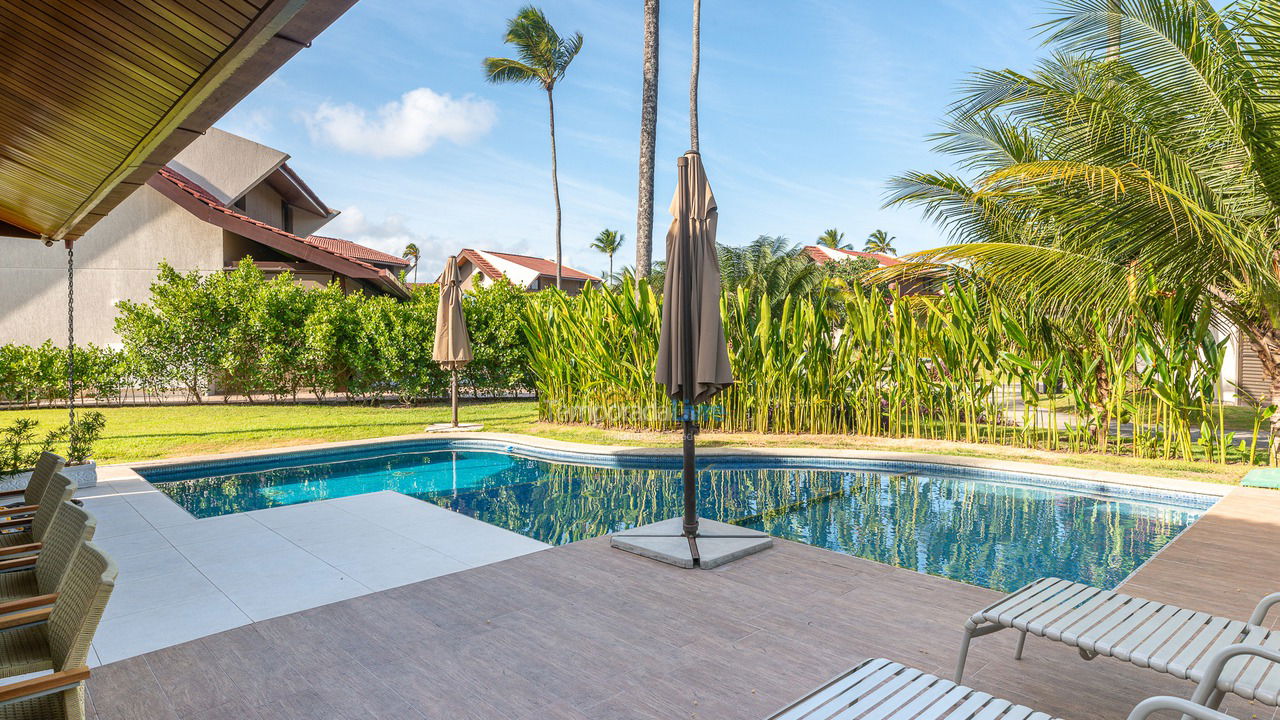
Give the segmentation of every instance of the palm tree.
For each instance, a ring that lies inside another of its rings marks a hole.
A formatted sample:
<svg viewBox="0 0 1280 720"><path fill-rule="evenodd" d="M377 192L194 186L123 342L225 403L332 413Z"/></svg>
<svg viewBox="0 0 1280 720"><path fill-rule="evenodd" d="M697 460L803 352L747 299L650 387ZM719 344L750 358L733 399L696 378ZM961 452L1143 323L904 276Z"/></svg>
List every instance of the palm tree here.
<svg viewBox="0 0 1280 720"><path fill-rule="evenodd" d="M654 209L654 187L659 58L659 0L644 0L644 38L639 175L638 202L636 237L636 273L639 278L647 277L651 273Z"/></svg>
<svg viewBox="0 0 1280 720"><path fill-rule="evenodd" d="M600 232L591 245L592 248L608 255L609 259L609 277L613 278L613 259L614 255L621 247L625 240L625 236L614 230L605 229Z"/></svg>
<svg viewBox="0 0 1280 720"><path fill-rule="evenodd" d="M504 42L516 48L518 59L489 57L483 61L487 80L492 83L537 84L545 90L548 101L550 125L552 182L556 216L556 288L562 289L561 206L558 188L554 105L553 92L556 85L564 76L571 62L581 49L584 38L579 31L567 38L562 38L547 20L541 9L531 5L523 7L509 22Z"/></svg>
<svg viewBox="0 0 1280 720"><path fill-rule="evenodd" d="M896 250L893 245L893 241L897 238L895 236L891 236L885 231L881 229L877 229L869 235L864 245L864 252L870 252L891 255L896 255Z"/></svg>
<svg viewBox="0 0 1280 720"><path fill-rule="evenodd" d="M819 236L817 240L820 245L835 249L851 249L850 245L844 243L845 234L834 227L826 230Z"/></svg>
<svg viewBox="0 0 1280 720"><path fill-rule="evenodd" d="M420 251L415 243L408 243L402 254L402 258L407 259L411 261L414 274L414 283L417 284L417 270L420 257Z"/></svg>
<svg viewBox="0 0 1280 720"><path fill-rule="evenodd" d="M758 307L760 297L767 293L772 309L777 310L791 296L809 293L816 289L822 278L818 265L805 258L801 247L792 243L785 237L760 235L754 242L742 247L719 246L718 253L723 287L736 291L743 290L749 294L748 307Z"/></svg>
<svg viewBox="0 0 1280 720"><path fill-rule="evenodd" d="M1275 404L1280 404L1280 157L1280 116L1272 111L1280 46L1275 10L1232 4L1220 11L1204 0L1128 0L1102 5L1095 0L1061 0L1047 26L1058 51L1028 74L1007 70L979 71L969 82L970 95L955 106L938 149L960 157L960 167L976 176L970 181L950 173L908 173L892 181L889 204L915 204L950 233L957 244L913 256L940 262L962 261L1000 288L1033 293L1052 311L1067 316L1085 306L1123 314L1143 292L1191 291L1240 328L1260 355ZM1280 415L1272 415L1272 437L1280 437Z"/></svg>

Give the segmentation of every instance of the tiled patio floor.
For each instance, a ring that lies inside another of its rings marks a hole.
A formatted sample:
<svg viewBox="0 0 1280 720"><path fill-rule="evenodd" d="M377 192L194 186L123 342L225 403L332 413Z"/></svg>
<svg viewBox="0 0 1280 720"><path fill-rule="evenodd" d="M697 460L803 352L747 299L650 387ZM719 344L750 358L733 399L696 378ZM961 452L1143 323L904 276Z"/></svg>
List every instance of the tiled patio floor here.
<svg viewBox="0 0 1280 720"><path fill-rule="evenodd" d="M100 667L90 680L90 694L98 720L251 719L483 718L487 720L670 718L759 719L863 658L881 655L944 674L951 671L962 623L971 611L990 602L998 593L785 541L773 549L713 571L683 571L610 549L606 539L595 539L247 625L185 644ZM1280 494L1237 490L1133 578L1132 590L1243 616L1261 594L1275 589L1280 543ZM1003 633L974 641L967 682L1069 719L1123 718L1140 698L1153 694L1189 695L1191 684L1104 658L1086 663L1066 647L1032 639L1022 662L1011 659L1015 634ZM1224 708L1239 718L1272 717L1273 711L1231 699Z"/></svg>
<svg viewBox="0 0 1280 720"><path fill-rule="evenodd" d="M108 663L246 624L540 550L548 545L399 493L381 492L197 520L134 473L119 469L81 496L97 520L95 540L120 566L119 580L94 641L92 661Z"/></svg>

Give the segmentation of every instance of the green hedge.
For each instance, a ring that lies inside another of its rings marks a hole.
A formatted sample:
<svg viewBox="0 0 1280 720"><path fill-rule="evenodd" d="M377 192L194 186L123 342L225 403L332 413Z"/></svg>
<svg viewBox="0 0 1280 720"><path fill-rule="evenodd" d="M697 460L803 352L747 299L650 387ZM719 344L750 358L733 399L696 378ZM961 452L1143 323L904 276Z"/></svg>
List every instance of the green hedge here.
<svg viewBox="0 0 1280 720"><path fill-rule="evenodd" d="M103 402L119 402L124 393L135 390L150 394L177 390L202 403L212 388L225 396L238 395L253 399L294 399L300 392L362 400L391 394L405 401L445 394L449 377L431 358L438 298L436 286L417 287L407 302L380 295L346 294L337 286L306 290L286 274L268 279L248 259L231 273L181 273L162 263L148 303L120 302L116 326L124 349L89 346L76 349L77 395ZM520 330L528 295L505 281L467 293L463 303L473 339L474 361L459 374L466 390L483 395L512 394L532 387ZM48 342L38 347L0 345L0 401L28 406L66 401L66 349Z"/></svg>

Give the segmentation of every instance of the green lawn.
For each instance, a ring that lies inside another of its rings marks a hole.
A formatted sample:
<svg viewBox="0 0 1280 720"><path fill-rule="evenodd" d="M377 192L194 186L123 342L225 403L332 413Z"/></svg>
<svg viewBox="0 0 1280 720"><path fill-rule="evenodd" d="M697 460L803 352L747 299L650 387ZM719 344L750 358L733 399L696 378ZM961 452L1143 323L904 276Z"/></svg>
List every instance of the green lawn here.
<svg viewBox="0 0 1280 720"><path fill-rule="evenodd" d="M102 408L108 424L94 455L103 464L396 435L420 432L426 425L449 420L449 407L445 404L411 407L372 407L353 405L217 405ZM1196 462L1149 460L1086 453L1076 454L1032 450L994 445L836 435L795 435L704 432L699 437L700 446L810 447L904 451L992 458L1236 484L1248 469L1244 466ZM460 419L484 424L486 431L524 433L561 440L600 444L672 447L680 445L679 433L614 431L585 426L556 425L537 422L535 402L523 401L464 401ZM18 417L34 417L50 427L66 422L64 409L0 411L0 428Z"/></svg>

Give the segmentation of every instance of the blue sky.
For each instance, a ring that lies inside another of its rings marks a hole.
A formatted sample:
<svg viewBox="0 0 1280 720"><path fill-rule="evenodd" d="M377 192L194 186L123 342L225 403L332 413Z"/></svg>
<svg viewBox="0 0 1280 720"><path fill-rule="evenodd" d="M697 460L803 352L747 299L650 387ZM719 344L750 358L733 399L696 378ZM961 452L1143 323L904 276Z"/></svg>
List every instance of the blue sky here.
<svg viewBox="0 0 1280 720"><path fill-rule="evenodd" d="M1043 5L1012 0L786 0L703 0L700 148L720 207L720 242L740 245L766 233L809 244L827 227L837 227L858 243L877 227L896 235L900 253L942 244L940 234L911 210L880 210L886 178L905 170L947 167L926 142L967 73L977 67L1030 67L1041 52L1032 27L1042 20ZM502 42L506 20L519 8L519 0L362 0L222 120L219 126L290 153L292 165L328 204L344 212L326 231L397 254L411 241L423 248L421 279L434 277L446 255L465 247L554 256L546 95L533 87L488 85L480 66L484 56L510 54ZM627 235L617 265L634 264L642 29L640 0L546 0L541 6L559 31L584 33L585 45L556 94L565 263L598 272L608 261L588 244L603 227ZM661 256L677 157L688 146L689 1L662 3L655 255Z"/></svg>

